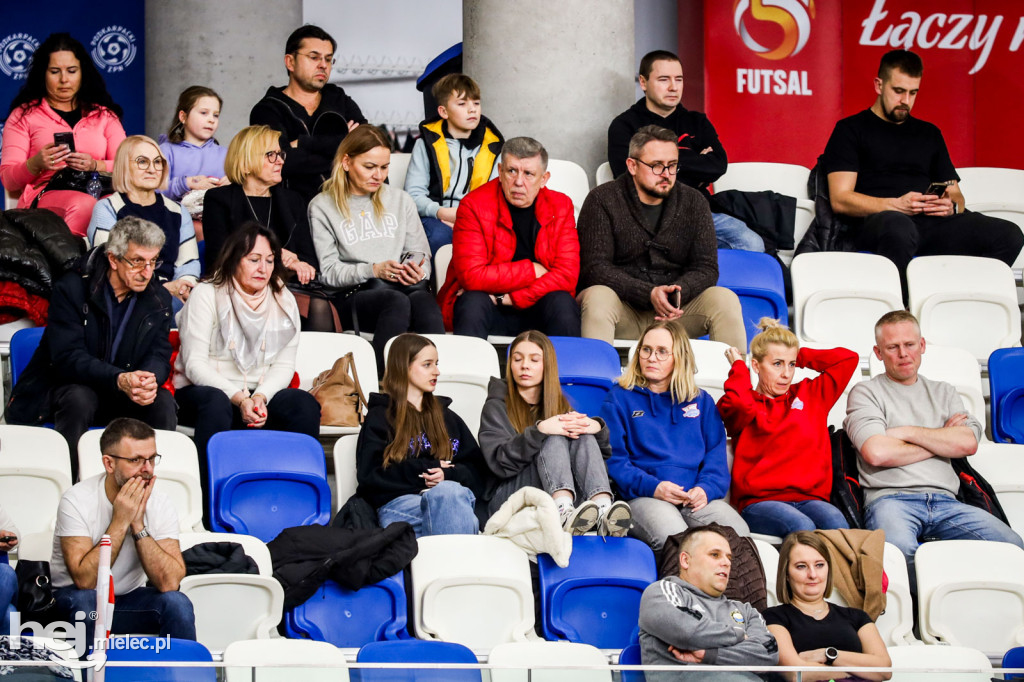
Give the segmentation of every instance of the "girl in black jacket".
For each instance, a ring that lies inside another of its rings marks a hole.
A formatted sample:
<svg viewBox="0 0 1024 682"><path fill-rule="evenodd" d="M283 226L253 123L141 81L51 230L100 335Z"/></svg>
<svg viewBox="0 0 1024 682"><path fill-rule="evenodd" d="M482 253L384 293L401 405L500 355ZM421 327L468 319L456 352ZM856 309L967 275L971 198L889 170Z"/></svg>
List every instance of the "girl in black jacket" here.
<svg viewBox="0 0 1024 682"><path fill-rule="evenodd" d="M387 360L383 394L371 394L368 401L368 412L357 445L357 493L375 507L381 527L403 520L413 526L417 537L440 534L476 534L480 526L473 507L482 490L482 456L475 438L461 418L448 408L451 399L433 396L439 374L437 349L430 340L416 334L401 334L393 341Z"/></svg>

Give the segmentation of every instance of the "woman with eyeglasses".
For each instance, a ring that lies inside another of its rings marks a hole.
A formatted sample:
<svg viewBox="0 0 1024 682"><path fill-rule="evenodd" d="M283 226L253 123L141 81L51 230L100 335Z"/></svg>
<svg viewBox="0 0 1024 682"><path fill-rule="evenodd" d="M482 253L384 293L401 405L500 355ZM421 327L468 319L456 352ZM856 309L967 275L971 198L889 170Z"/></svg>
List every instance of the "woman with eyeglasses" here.
<svg viewBox="0 0 1024 682"><path fill-rule="evenodd" d="M115 193L97 202L88 226L88 240L93 247L106 242L111 228L120 219L127 216L135 216L156 224L165 234L166 240L154 267L154 276L173 296L176 311L187 300L200 275L200 265L194 229L190 214L179 204L157 191L167 188L168 166L155 141L146 136L135 135L125 139L117 150L113 167L113 185Z"/></svg>
<svg viewBox="0 0 1024 682"><path fill-rule="evenodd" d="M694 526L715 522L733 527L740 535L749 535L746 523L723 499L729 484L725 431L713 399L696 385L694 355L685 332L676 322L657 321L645 328L625 372L604 403L601 414L609 429L612 454L607 463L609 473L632 510L633 526L630 533L660 551L668 537Z"/></svg>
<svg viewBox="0 0 1024 682"><path fill-rule="evenodd" d="M229 143L225 163L225 173L231 184L207 190L204 200L204 214L205 258L207 263L214 263L221 252L226 239L240 224L254 220L274 232L282 246L282 264L287 271L289 287L298 297L303 319L303 329L310 331L335 331L331 305L318 288L317 258L310 233L306 203L299 194L282 184L282 171L288 151L280 149L280 133L264 125L244 127Z"/></svg>

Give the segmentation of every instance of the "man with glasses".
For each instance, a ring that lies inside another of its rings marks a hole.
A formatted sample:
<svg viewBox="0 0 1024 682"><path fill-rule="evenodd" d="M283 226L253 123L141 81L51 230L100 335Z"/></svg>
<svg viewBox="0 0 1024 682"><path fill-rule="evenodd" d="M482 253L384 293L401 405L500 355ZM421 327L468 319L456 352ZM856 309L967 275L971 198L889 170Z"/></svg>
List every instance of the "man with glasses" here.
<svg viewBox="0 0 1024 682"><path fill-rule="evenodd" d="M651 124L640 129L630 140L627 173L594 189L587 197L579 215L578 228L581 266L579 302L582 310L582 336L612 341L616 338L634 339L653 320L678 320L692 339L706 335L740 349L747 346L739 299L732 291L715 285L719 276L714 226L708 204L696 190L677 182L679 152L674 132Z"/></svg>
<svg viewBox="0 0 1024 682"><path fill-rule="evenodd" d="M669 51L659 50L648 53L641 59L639 70L639 85L646 95L612 121L608 131L608 158L613 174L617 177L625 173L630 139L643 126L656 125L673 131L679 152L677 180L701 192L705 199L709 198L708 186L720 178L726 171L728 163L727 156L714 127L704 113L687 110L681 103L684 86L683 69L679 57ZM718 247L760 252L765 251L764 240L741 220L725 213L712 213Z"/></svg>
<svg viewBox="0 0 1024 682"><path fill-rule="evenodd" d="M284 61L289 77L288 84L282 87L272 86L250 112L250 125L264 124L281 133L280 146L287 154L282 172L285 185L300 194L307 203L318 193L323 182L330 176L334 154L347 133L366 120L355 101L340 87L329 83L337 42L319 26L307 24L295 30L287 39Z"/></svg>
<svg viewBox="0 0 1024 682"><path fill-rule="evenodd" d="M154 429L142 422L128 417L111 421L99 439L105 472L82 481L65 492L59 504L51 558L51 577L58 609L64 613L68 622L75 623L75 612L84 612L87 642L92 645L95 622L97 573L101 537L109 534L111 542L111 571L116 599L113 621L109 624L112 634L153 634L196 640L193 605L188 597L177 591L186 571L178 541L179 523L176 511L166 495L155 489L157 465L161 457L157 452Z"/></svg>
<svg viewBox="0 0 1024 682"><path fill-rule="evenodd" d="M156 281L153 273L162 265L158 257L166 237L158 225L131 215L115 223L106 242L84 255L76 267L57 282L51 297L48 322L37 350L15 385L6 413L9 424L42 424L50 420L67 441L71 453L77 452L79 438L92 426L102 425L117 417L129 416L142 420L154 428L172 430L176 427L176 406L172 395L162 387L170 372L171 345L169 339L172 311L170 292ZM73 479L77 477L77 457L71 456Z"/></svg>

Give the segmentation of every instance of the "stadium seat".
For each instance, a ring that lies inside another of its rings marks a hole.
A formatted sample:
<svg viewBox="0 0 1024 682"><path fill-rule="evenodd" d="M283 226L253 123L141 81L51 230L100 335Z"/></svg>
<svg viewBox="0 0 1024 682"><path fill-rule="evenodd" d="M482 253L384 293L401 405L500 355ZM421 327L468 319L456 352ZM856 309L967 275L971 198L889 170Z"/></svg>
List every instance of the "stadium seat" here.
<svg viewBox="0 0 1024 682"><path fill-rule="evenodd" d="M1024 349L998 349L989 356L988 364L991 405L991 424L993 439L998 442L1024 444Z"/></svg>
<svg viewBox="0 0 1024 682"><path fill-rule="evenodd" d="M388 182L391 187L401 190L404 190L404 184L411 159L411 153L392 152L390 159L390 163L388 171Z"/></svg>
<svg viewBox="0 0 1024 682"><path fill-rule="evenodd" d="M137 646L117 647L115 642L106 652L108 662L104 669L106 682L143 682L147 681L172 682L215 682L217 677L210 651L199 642L173 638L168 642L161 637L134 635L128 635ZM151 662L155 664L185 662L211 663L210 667L117 667L117 662Z"/></svg>
<svg viewBox="0 0 1024 682"><path fill-rule="evenodd" d="M227 682L290 682L299 678L304 682L346 682L350 679L345 657L342 651L324 642L281 638L271 640L261 639L232 642L224 651L223 657Z"/></svg>
<svg viewBox="0 0 1024 682"><path fill-rule="evenodd" d="M1024 444L995 443L987 441L979 444L977 453L969 459L972 466L991 484L1004 511L1008 518L1011 527L1024 538Z"/></svg>
<svg viewBox="0 0 1024 682"><path fill-rule="evenodd" d="M1001 666L1004 669L1024 669L1024 646L1018 646L1007 651L1003 658ZM1019 679L1024 678L1024 673L1018 674L1011 674L1003 673L1003 680Z"/></svg>
<svg viewBox="0 0 1024 682"><path fill-rule="evenodd" d="M365 586L355 591L348 590L331 580L326 581L307 601L287 612L285 616L287 635L294 638L307 638L332 644L336 647L357 648L374 641L408 639L407 624L407 602L403 577L401 573L374 584Z"/></svg>
<svg viewBox="0 0 1024 682"><path fill-rule="evenodd" d="M619 655L618 663L621 665L642 665L642 661L640 645L634 643L622 649ZM645 682L645 677L643 671L621 671L621 678L622 682Z"/></svg>
<svg viewBox="0 0 1024 682"><path fill-rule="evenodd" d="M452 398L451 409L459 415L475 435L479 431L480 414L487 395L487 389L490 378L500 376L499 357L493 345L487 341L474 337L440 334L423 334L436 345L441 372L436 385L436 394ZM385 359L389 354L393 339L385 345Z"/></svg>
<svg viewBox="0 0 1024 682"><path fill-rule="evenodd" d="M888 651L894 672L889 682L992 682L992 664L983 652L971 648L954 646L918 645L920 646L889 646ZM952 673L958 670L976 670L976 673L962 672ZM903 672L906 668L916 672Z"/></svg>
<svg viewBox="0 0 1024 682"><path fill-rule="evenodd" d="M576 163L571 161L555 159L549 159L547 169L550 176L545 186L548 189L565 194L571 199L574 207L574 217L578 217L579 212L590 189L589 182L586 171Z"/></svg>
<svg viewBox="0 0 1024 682"><path fill-rule="evenodd" d="M207 574L187 576L181 580L180 591L191 599L195 610L197 639L212 651L221 652L232 642L253 639L266 640L276 635L276 629L282 618L284 595L282 586L274 577L270 553L265 544L256 537L227 533L181 533L179 541L182 551L206 542L234 542L240 544L247 555L255 561L260 574Z"/></svg>
<svg viewBox="0 0 1024 682"><path fill-rule="evenodd" d="M491 682L612 682L612 672L607 666L608 660L604 653L591 645L569 642L517 642L501 644L493 648L488 657L488 664L505 667L490 669ZM563 668L573 666L587 667L604 666L604 670L568 670ZM559 666L559 669L534 669L535 666Z"/></svg>
<svg viewBox="0 0 1024 682"><path fill-rule="evenodd" d="M803 166L792 164L761 162L730 162L725 174L713 183L716 192L728 190L757 191L769 190L799 199L809 200L807 188L810 170Z"/></svg>
<svg viewBox="0 0 1024 682"><path fill-rule="evenodd" d="M435 290L439 292L445 283L447 272L451 262L453 249L452 244L445 244L438 249L434 256L434 274Z"/></svg>
<svg viewBox="0 0 1024 682"><path fill-rule="evenodd" d="M765 575L767 598L768 607L780 605L777 596L777 573L780 556L777 547L772 544L761 539L754 539Z"/></svg>
<svg viewBox="0 0 1024 682"><path fill-rule="evenodd" d="M907 275L910 309L919 320L923 337L932 343L963 348L972 352L979 362L985 363L993 350L1021 345L1021 314L1018 305L1016 284L1010 267L995 259L964 256L926 256L913 259L908 266Z"/></svg>
<svg viewBox="0 0 1024 682"><path fill-rule="evenodd" d="M803 253L792 260L792 273L795 321L794 330L802 345L813 345L817 347L846 347L858 353L863 360L867 358L874 344L874 325L883 314L903 308L899 274L893 262L884 257L872 254L840 252Z"/></svg>
<svg viewBox="0 0 1024 682"><path fill-rule="evenodd" d="M357 488L357 477L356 448L358 441L358 435L341 436L335 443L333 450L333 463L336 501L335 508L339 510L354 495Z"/></svg>
<svg viewBox="0 0 1024 682"><path fill-rule="evenodd" d="M1001 660L1007 650L1024 642L1024 550L1008 543L976 540L950 540L923 543L915 554L920 632L924 642L976 648L993 660Z"/></svg>
<svg viewBox="0 0 1024 682"><path fill-rule="evenodd" d="M15 331L10 338L11 386L15 385L31 359L41 340L45 327L29 327Z"/></svg>
<svg viewBox="0 0 1024 682"><path fill-rule="evenodd" d="M185 531L204 531L202 524L202 498L197 451L194 442L185 435L176 431L156 430L156 448L162 459L153 472L157 477L157 489L169 497L178 514L180 530ZM99 445L102 429L92 429L83 434L78 443L79 478L82 480L105 472Z"/></svg>
<svg viewBox="0 0 1024 682"><path fill-rule="evenodd" d="M331 517L331 493L327 482L324 452L318 441L306 435L261 429L253 431L234 430L215 434L208 444L209 492L210 501L209 520L213 531L252 534L267 543L287 527L329 522Z"/></svg>
<svg viewBox="0 0 1024 682"><path fill-rule="evenodd" d="M533 640L537 638L534 632L534 600L530 574L530 562L525 552L509 540L486 535L438 535L418 538L419 551L410 566L414 628L417 637L464 644L477 652L485 652L504 642Z"/></svg>
<svg viewBox="0 0 1024 682"><path fill-rule="evenodd" d="M69 453L66 441L58 432L43 427L8 425L0 425L0 500L23 535L42 532L53 532L55 525L58 505L63 494L72 485Z"/></svg>
<svg viewBox="0 0 1024 682"><path fill-rule="evenodd" d="M538 555L539 584L543 633L547 640L564 640L587 644L603 649L620 649L630 643L637 627L640 599L644 589L658 578L654 554L646 544L633 538L618 538L594 536L575 536L569 566L560 569L548 554Z"/></svg>
<svg viewBox="0 0 1024 682"><path fill-rule="evenodd" d="M308 391L312 386L313 380L323 371L331 369L334 361L352 351L355 362L355 369L365 398L371 392L378 391L378 381L376 361L372 345L369 341L355 334L341 334L330 332L313 332L303 331L300 335L299 347L296 358L296 371L299 377L299 388ZM359 427L323 426L319 427L321 436L336 436L358 433Z"/></svg>
<svg viewBox="0 0 1024 682"><path fill-rule="evenodd" d="M357 663L403 663L478 664L476 655L467 647L453 642L414 640L372 642L363 646L357 655ZM352 668L351 680L365 682L481 682L481 671L477 669L448 669Z"/></svg>
<svg viewBox="0 0 1024 682"><path fill-rule="evenodd" d="M1005 219L1015 223L1024 231L1024 170L1014 168L968 167L956 170L961 179L959 183L964 195L967 209L991 216ZM1024 267L1024 251L1011 266L1018 270Z"/></svg>
<svg viewBox="0 0 1024 682"><path fill-rule="evenodd" d="M597 168L595 176L595 187L604 183L612 181L615 179L609 162L604 162Z"/></svg>
<svg viewBox="0 0 1024 682"><path fill-rule="evenodd" d="M621 363L618 352L613 346L599 339L568 337L550 337L557 358L559 378L564 392L573 408L582 413L590 415L598 415L604 399L616 380L621 374Z"/></svg>
<svg viewBox="0 0 1024 682"><path fill-rule="evenodd" d="M35 326L29 319L23 317L4 324L0 324L0 357L5 357L10 355L10 345L13 334L22 329L31 328Z"/></svg>
<svg viewBox="0 0 1024 682"><path fill-rule="evenodd" d="M763 317L778 319L784 324L788 325L788 309L786 304L782 268L772 256L764 253L726 249L718 249L719 275L717 286L728 288L739 297L742 310L742 316L746 330L748 345L753 336L758 333L757 323Z"/></svg>

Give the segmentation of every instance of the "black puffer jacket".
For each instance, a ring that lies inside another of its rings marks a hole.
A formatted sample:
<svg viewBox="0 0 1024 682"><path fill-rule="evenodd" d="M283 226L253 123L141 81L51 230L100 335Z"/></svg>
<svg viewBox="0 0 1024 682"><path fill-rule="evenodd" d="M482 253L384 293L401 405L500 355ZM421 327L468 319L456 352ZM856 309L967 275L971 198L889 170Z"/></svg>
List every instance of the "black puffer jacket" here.
<svg viewBox="0 0 1024 682"><path fill-rule="evenodd" d="M84 242L72 234L62 219L52 212L44 209L12 209L0 213L0 280L13 281L20 285L29 293L49 298L55 281L72 267L85 250Z"/></svg>

